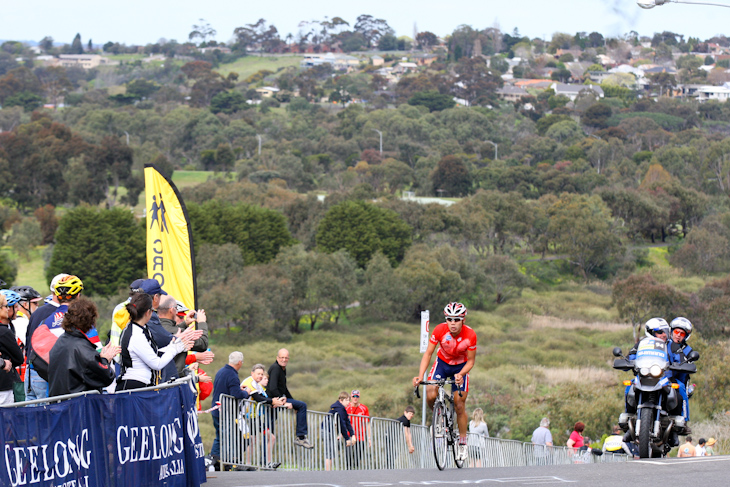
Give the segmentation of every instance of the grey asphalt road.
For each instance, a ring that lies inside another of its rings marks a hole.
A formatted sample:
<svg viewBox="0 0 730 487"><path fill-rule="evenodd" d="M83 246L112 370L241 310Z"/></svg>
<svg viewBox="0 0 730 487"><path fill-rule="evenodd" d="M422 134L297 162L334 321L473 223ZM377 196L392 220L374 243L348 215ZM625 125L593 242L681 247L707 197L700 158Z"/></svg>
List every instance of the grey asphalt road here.
<svg viewBox="0 0 730 487"><path fill-rule="evenodd" d="M640 485L648 487L666 486L700 485L704 487L727 487L730 483L730 456L718 456L683 459L639 460L624 463L501 468L433 470L378 470L322 472L209 472L207 487L237 487L241 486L274 487L393 487L443 485L465 485L472 484L522 486L555 485L569 484L578 486L609 487Z"/></svg>

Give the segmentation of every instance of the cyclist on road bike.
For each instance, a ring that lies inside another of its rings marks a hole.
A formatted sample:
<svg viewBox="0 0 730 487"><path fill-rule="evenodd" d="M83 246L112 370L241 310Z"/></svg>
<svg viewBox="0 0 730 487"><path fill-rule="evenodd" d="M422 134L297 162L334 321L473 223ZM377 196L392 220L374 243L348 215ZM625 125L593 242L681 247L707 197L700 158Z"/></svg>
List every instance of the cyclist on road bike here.
<svg viewBox="0 0 730 487"><path fill-rule="evenodd" d="M431 335L428 347L422 358L418 376L413 378L413 386L417 387L424 375L438 344L440 345L435 362L429 371L428 380L435 380L453 378L456 384L452 384L452 392L459 390L462 394L454 394L454 403L459 431L459 446L457 455L459 460L464 461L468 458L467 446L468 416L465 406L469 388L469 371L474 367L477 345L477 336L473 329L465 325L465 318L467 314L467 309L462 303L451 302L444 309L446 321L436 326ZM427 386L427 400L429 407L433 408L438 392L437 386Z"/></svg>

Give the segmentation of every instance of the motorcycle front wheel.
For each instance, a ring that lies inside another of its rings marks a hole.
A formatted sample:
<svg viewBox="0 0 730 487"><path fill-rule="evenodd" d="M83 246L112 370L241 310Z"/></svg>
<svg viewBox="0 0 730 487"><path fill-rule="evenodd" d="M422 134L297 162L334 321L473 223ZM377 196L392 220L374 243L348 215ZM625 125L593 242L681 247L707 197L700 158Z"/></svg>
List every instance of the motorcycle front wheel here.
<svg viewBox="0 0 730 487"><path fill-rule="evenodd" d="M640 420L639 443L639 454L640 458L651 458L651 432L654 421L654 411L649 408L642 408L640 411Z"/></svg>

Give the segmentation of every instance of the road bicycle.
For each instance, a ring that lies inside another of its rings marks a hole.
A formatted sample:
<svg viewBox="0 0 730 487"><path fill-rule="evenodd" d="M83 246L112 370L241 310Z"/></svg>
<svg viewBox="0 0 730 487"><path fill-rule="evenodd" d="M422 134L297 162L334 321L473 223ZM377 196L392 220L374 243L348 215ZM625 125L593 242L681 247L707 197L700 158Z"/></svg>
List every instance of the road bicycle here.
<svg viewBox="0 0 730 487"><path fill-rule="evenodd" d="M455 465L459 468L464 467L464 461L458 459L457 450L459 436L457 431L456 418L454 407L454 400L452 394L446 391L444 386L456 383L451 379L441 379L439 380L431 380L421 381L414 391L415 396L420 398L419 389L420 385L433 385L438 387L438 394L433 406L433 418L431 428L431 432L434 455L438 469L442 470L446 467L448 452L450 449Z"/></svg>

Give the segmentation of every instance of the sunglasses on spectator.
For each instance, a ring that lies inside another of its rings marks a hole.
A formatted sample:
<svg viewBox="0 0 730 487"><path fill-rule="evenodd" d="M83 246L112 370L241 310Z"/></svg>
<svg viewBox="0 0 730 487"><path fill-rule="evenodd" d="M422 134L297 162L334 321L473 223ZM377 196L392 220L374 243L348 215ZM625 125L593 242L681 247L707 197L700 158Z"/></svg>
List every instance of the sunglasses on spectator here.
<svg viewBox="0 0 730 487"><path fill-rule="evenodd" d="M459 317L447 317L446 320L448 322L458 322L463 320L463 318Z"/></svg>

